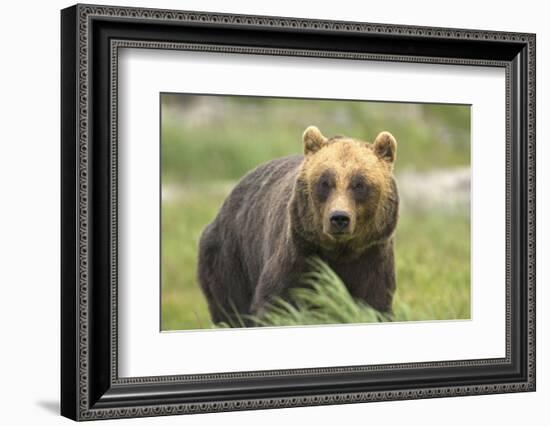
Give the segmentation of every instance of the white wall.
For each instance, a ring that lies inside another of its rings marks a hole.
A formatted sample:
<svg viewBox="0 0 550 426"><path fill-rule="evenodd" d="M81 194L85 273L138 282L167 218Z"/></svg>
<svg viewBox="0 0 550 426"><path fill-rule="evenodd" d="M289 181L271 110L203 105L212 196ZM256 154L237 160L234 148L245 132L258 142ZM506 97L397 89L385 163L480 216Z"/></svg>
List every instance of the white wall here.
<svg viewBox="0 0 550 426"><path fill-rule="evenodd" d="M59 10L71 2L57 0L45 2L30 1L6 2L2 6L0 81L0 100L2 108L0 131L0 296L0 395L2 424L56 424L69 422L57 415L59 387L59 87ZM368 423L375 424L469 425L482 421L502 425L517 425L529 420L544 425L550 399L549 343L550 339L549 291L546 287L550 276L549 224L544 219L550 217L549 185L550 169L545 163L550 159L549 139L550 126L545 118L550 115L548 84L550 73L550 33L543 1L494 1L486 2L465 0L457 2L422 1L365 2L346 0L329 2L273 0L268 2L240 0L212 0L112 1L104 0L104 4L123 4L137 6L391 23L532 32L537 32L538 185L538 387L537 393L335 406L150 419L122 420L134 424L186 424L193 425L236 424L297 424L314 421L318 424Z"/></svg>

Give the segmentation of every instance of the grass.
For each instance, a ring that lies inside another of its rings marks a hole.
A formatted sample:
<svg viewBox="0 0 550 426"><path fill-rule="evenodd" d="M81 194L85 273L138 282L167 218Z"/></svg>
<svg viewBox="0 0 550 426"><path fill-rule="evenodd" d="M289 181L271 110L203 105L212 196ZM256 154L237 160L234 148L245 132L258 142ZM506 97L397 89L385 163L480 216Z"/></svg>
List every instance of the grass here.
<svg viewBox="0 0 550 426"><path fill-rule="evenodd" d="M347 290L345 285L329 266L317 258L313 258L309 260L312 271L304 275L301 285L291 290L290 295L290 301L278 298L270 305L266 313L261 317L249 317L253 324L260 326L293 326L308 325L365 323L389 321L393 318L380 313L361 301L354 300Z"/></svg>
<svg viewBox="0 0 550 426"><path fill-rule="evenodd" d="M162 266L161 270L162 318L161 329L166 330L197 328L207 328L211 327L207 306L196 279L197 252L198 242L203 228L215 215L227 193L222 184L220 189L216 186L200 186L194 185L174 202L163 202L162 215Z"/></svg>
<svg viewBox="0 0 550 426"><path fill-rule="evenodd" d="M222 327L240 327L244 323L243 319L247 319L257 326L293 326L370 323L396 321L400 322L418 320L464 319L469 318L469 308L467 302L462 308L464 309L461 314L449 317L449 310L434 311L431 307L422 310L412 309L412 305L399 299L394 303L393 312L389 314L384 314L377 311L364 302L353 298L340 278L328 265L318 258L313 258L308 260L312 271L304 275L301 285L291 290L288 301L277 297L262 317L248 316L232 324L223 323L215 326Z"/></svg>

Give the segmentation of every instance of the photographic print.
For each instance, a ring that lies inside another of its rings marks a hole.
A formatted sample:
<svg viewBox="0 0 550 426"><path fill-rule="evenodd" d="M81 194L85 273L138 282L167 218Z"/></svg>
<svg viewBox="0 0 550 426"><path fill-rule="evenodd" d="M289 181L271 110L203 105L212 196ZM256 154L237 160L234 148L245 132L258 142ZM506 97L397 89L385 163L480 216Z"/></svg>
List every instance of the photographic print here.
<svg viewBox="0 0 550 426"><path fill-rule="evenodd" d="M164 93L160 95L161 131L161 331L231 328L327 325L401 321L470 320L471 293L470 266L470 105L440 104Z"/></svg>

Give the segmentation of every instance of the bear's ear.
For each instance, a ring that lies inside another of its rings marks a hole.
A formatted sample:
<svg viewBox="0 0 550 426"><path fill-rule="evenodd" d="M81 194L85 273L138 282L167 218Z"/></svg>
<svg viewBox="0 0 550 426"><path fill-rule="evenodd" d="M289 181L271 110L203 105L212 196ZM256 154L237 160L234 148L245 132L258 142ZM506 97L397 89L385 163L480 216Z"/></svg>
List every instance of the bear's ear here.
<svg viewBox="0 0 550 426"><path fill-rule="evenodd" d="M373 147L374 151L379 158L393 164L396 159L397 143L393 135L386 131L382 131L384 132L379 133L374 142Z"/></svg>
<svg viewBox="0 0 550 426"><path fill-rule="evenodd" d="M327 137L323 136L319 129L315 126L310 126L306 128L303 134L304 154L307 155L313 154L327 144Z"/></svg>

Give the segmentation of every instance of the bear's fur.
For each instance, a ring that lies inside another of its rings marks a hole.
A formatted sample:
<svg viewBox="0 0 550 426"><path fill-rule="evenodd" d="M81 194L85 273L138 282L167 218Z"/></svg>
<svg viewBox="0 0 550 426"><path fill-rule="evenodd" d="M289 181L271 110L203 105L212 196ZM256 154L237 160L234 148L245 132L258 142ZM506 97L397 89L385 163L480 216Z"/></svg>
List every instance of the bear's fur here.
<svg viewBox="0 0 550 426"><path fill-rule="evenodd" d="M399 199L392 169L396 158L396 141L389 132L381 132L372 144L345 137L325 138L315 126L309 126L303 134L304 155L280 158L259 166L243 177L224 202L215 220L204 229L199 246L198 278L207 300L213 323L232 320L233 315L261 315L274 296L286 297L288 288L300 285L301 277L308 269L307 258L317 256L326 262L343 280L351 295L382 312L390 313L395 285L393 234L397 224Z"/></svg>

